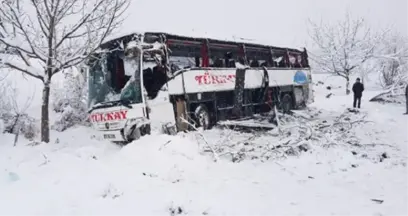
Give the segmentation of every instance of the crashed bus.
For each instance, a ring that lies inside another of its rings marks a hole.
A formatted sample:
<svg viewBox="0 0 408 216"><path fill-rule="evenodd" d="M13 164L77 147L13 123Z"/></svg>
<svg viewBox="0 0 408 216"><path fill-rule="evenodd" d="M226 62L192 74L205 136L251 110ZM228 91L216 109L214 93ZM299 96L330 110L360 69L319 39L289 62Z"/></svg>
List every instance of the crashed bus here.
<svg viewBox="0 0 408 216"><path fill-rule="evenodd" d="M271 112L275 105L284 112L304 107L313 100L311 85L312 78L306 49L300 50L242 42L218 40L209 38L196 38L157 32L133 33L103 43L98 51L91 56L86 63L89 94L88 102L90 119L95 129L103 134L103 138L115 142L129 142L147 134L155 132L171 134L198 128L208 129L220 122L245 118Z"/></svg>

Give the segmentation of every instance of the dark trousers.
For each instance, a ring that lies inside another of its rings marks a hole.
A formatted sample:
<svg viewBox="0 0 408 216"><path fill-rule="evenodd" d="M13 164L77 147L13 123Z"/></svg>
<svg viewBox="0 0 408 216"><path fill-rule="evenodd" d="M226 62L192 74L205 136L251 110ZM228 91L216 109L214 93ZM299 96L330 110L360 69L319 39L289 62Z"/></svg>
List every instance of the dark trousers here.
<svg viewBox="0 0 408 216"><path fill-rule="evenodd" d="M353 106L353 108L356 108L356 103L357 105L357 107L360 108L361 104L361 95L354 95Z"/></svg>

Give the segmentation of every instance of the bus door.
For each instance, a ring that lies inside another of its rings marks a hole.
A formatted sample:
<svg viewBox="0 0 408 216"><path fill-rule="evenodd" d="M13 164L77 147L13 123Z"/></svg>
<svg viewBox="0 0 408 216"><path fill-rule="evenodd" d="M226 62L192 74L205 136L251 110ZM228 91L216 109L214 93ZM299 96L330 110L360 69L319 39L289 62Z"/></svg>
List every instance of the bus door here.
<svg viewBox="0 0 408 216"><path fill-rule="evenodd" d="M157 65L152 68L154 69L149 68L144 71L144 85L147 92L148 117L151 123L150 124L153 133L155 131L161 133L174 134L176 129L173 105L170 100L167 81L168 79L164 69Z"/></svg>

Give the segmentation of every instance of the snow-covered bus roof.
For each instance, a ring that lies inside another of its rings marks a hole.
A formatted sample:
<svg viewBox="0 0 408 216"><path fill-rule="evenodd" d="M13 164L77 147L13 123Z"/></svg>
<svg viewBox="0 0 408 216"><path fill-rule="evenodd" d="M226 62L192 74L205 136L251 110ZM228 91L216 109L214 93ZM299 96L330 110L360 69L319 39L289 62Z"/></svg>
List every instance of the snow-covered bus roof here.
<svg viewBox="0 0 408 216"><path fill-rule="evenodd" d="M278 50L283 49L281 50L286 50L294 52L302 52L301 50L294 48L284 47L280 47L269 44L259 42L255 40L242 38L233 36L229 37L225 37L219 36L217 37L211 36L206 33L202 33L194 31L189 32L186 34L155 31L122 31L121 33L112 35L105 40L103 44L106 44L112 41L117 40L123 38L130 37L133 35L148 35L146 34L154 35L158 35L162 34L169 38L178 38L186 40L188 39L201 41L204 40L208 40L211 42L228 43L245 44L246 46L267 47L273 48Z"/></svg>

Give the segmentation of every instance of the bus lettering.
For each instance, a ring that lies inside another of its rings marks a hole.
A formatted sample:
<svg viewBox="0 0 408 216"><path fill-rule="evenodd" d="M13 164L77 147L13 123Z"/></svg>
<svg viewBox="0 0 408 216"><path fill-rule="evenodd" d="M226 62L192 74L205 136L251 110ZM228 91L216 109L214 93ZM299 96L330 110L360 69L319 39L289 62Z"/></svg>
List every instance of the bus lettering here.
<svg viewBox="0 0 408 216"><path fill-rule="evenodd" d="M204 75L199 75L195 76L195 80L197 81L198 85L202 85L219 84L224 84L228 82L234 82L235 80L235 76L234 74L226 75L215 75L208 73L210 72L205 72Z"/></svg>
<svg viewBox="0 0 408 216"><path fill-rule="evenodd" d="M90 116L90 120L93 122L101 122L117 120L122 120L127 118L127 110L122 110L124 111L119 111L104 113L99 113L91 114Z"/></svg>

